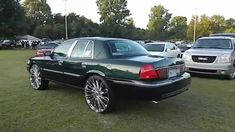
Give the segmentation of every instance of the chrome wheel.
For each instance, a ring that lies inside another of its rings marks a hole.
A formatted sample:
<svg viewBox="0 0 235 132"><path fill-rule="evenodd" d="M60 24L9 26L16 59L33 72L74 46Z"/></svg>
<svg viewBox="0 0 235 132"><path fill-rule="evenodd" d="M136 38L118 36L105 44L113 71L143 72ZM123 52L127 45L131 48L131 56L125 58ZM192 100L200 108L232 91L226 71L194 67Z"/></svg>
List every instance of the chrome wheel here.
<svg viewBox="0 0 235 132"><path fill-rule="evenodd" d="M109 89L107 85L104 80L98 77L90 77L87 81L85 87L85 98L87 103L92 110L98 113L101 113L107 110L108 106L110 102L110 98Z"/></svg>
<svg viewBox="0 0 235 132"><path fill-rule="evenodd" d="M38 66L34 64L34 66L33 64L31 68L30 69L30 80L31 84L34 89L39 89L41 85L41 79L42 79L40 75L40 70Z"/></svg>

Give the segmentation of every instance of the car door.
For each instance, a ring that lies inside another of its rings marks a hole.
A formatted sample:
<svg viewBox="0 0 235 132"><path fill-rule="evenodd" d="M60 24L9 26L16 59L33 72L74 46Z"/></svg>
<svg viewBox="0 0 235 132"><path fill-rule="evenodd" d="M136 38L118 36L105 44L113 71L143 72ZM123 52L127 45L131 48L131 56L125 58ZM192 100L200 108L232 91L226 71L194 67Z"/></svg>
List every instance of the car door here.
<svg viewBox="0 0 235 132"><path fill-rule="evenodd" d="M80 87L82 86L84 79L85 76L88 70L89 66L92 62L94 50L94 42L89 40L78 40L77 44L75 46L72 51L70 56L64 61L63 66L65 79L66 83Z"/></svg>
<svg viewBox="0 0 235 132"><path fill-rule="evenodd" d="M55 49L51 55L49 60L45 61L43 69L43 74L49 79L56 81L63 82L64 79L63 74L63 69L62 65L65 60L67 59L69 51L74 44L75 46L76 41L74 40L68 40L63 43L56 48Z"/></svg>

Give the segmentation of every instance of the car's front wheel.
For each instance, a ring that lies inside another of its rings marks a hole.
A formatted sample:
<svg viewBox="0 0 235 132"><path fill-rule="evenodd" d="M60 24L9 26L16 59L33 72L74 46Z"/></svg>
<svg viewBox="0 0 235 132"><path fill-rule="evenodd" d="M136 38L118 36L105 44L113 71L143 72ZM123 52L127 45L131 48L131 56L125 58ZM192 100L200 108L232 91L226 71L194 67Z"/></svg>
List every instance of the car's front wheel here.
<svg viewBox="0 0 235 132"><path fill-rule="evenodd" d="M42 77L40 69L38 65L34 64L30 67L29 73L30 75L30 82L33 89L39 90L43 90L48 89L48 84L49 82Z"/></svg>
<svg viewBox="0 0 235 132"><path fill-rule="evenodd" d="M231 80L235 78L235 72L230 73L227 77L227 78Z"/></svg>
<svg viewBox="0 0 235 132"><path fill-rule="evenodd" d="M113 92L112 94L112 89L108 86L107 82L101 77L96 75L92 75L94 76L89 77L86 82L84 91L85 93L85 98L86 102L92 111L99 113L103 113L111 111L114 107L115 103L115 98Z"/></svg>

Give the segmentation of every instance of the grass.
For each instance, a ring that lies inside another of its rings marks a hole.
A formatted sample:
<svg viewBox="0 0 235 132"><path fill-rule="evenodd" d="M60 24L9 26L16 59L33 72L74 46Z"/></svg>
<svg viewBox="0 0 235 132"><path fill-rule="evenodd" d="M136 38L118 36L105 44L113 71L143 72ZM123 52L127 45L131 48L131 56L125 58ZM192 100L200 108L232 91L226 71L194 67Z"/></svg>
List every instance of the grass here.
<svg viewBox="0 0 235 132"><path fill-rule="evenodd" d="M235 80L222 80L214 78L206 78L192 77L192 85L190 90L173 98L155 104L149 101L124 100L119 102L115 112L108 114L97 114L91 111L86 105L84 99L83 94L80 90L51 83L50 85L50 89L45 91L37 91L32 89L29 84L26 68L27 59L33 55L35 51L27 50L0 50L0 131L31 131L35 132L50 131L80 131L84 132L97 131L119 131L117 132L141 131L147 132L154 131L168 131L172 132L195 131L205 132L212 131L234 132L235 128Z"/></svg>

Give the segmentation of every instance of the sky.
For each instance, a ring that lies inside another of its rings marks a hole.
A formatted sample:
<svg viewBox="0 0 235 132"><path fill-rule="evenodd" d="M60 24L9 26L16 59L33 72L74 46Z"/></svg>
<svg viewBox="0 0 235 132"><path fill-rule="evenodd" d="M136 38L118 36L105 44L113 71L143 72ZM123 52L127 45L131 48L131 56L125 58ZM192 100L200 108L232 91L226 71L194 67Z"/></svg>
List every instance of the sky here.
<svg viewBox="0 0 235 132"><path fill-rule="evenodd" d="M171 12L173 16L186 16L188 20L188 23L191 19L192 15L196 14L199 15L205 14L209 16L216 14L225 16L226 19L231 18L235 18L235 13L234 15L235 9L235 1L233 0L127 0L128 2L127 8L131 11L131 16L134 20L136 26L142 28L146 28L147 24L148 24L150 11L153 6L161 4L162 5ZM98 13L98 8L96 4L96 0L67 0L67 11L68 13L75 12L76 14L83 15L88 18L94 21L95 22L99 23L99 19L100 17ZM64 4L65 4L64 0L47 0L47 1L51 8L53 14L54 13L60 13L64 14L65 12Z"/></svg>

